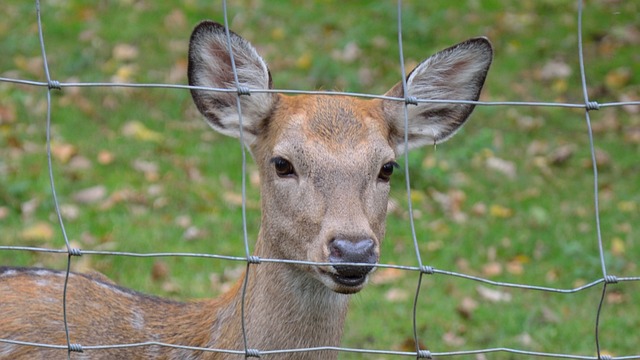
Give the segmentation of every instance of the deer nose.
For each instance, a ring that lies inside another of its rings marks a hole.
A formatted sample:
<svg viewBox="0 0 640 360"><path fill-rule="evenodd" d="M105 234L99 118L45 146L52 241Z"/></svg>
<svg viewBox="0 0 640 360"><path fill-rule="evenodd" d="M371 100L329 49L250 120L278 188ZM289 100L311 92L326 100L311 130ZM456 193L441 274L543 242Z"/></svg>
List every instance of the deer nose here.
<svg viewBox="0 0 640 360"><path fill-rule="evenodd" d="M371 266L339 265L342 263L356 263L377 264L377 258L375 242L371 239L352 241L344 239L333 239L329 245L330 254L329 259L337 273L334 277L337 281L345 285L349 285L354 286L362 284L366 279L366 275L374 268Z"/></svg>

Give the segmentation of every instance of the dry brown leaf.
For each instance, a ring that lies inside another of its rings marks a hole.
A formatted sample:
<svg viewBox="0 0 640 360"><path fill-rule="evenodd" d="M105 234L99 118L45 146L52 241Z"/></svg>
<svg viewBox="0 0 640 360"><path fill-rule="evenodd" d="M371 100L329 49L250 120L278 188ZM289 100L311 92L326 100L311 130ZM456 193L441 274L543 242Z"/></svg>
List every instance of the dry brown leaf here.
<svg viewBox="0 0 640 360"><path fill-rule="evenodd" d="M170 270L168 265L164 261L160 260L156 260L153 264L152 268L151 275L152 280L157 282L158 281L164 280L169 276Z"/></svg>
<svg viewBox="0 0 640 360"><path fill-rule="evenodd" d="M442 337L443 342L447 344L447 345L454 346L458 347L464 345L466 342L464 338L452 332L446 332Z"/></svg>
<svg viewBox="0 0 640 360"><path fill-rule="evenodd" d="M112 50L112 55L115 60L120 61L130 61L134 60L138 57L139 51L137 47L133 45L124 43L119 43L121 44L116 44Z"/></svg>
<svg viewBox="0 0 640 360"><path fill-rule="evenodd" d="M175 294L179 293L181 289L180 285L177 282L170 280L163 282L162 287L163 291L167 292L168 293Z"/></svg>
<svg viewBox="0 0 640 360"><path fill-rule="evenodd" d="M416 346L415 339L412 337L408 338L406 338L403 342L396 347L398 350L402 351L411 352L415 352L416 350ZM423 350L427 350L428 348L426 345L419 340L418 347L418 349Z"/></svg>
<svg viewBox="0 0 640 360"><path fill-rule="evenodd" d="M72 158L71 159L68 164L68 169L77 171L80 170L86 170L91 168L92 164L90 160L84 156L78 155L77 155Z"/></svg>
<svg viewBox="0 0 640 360"><path fill-rule="evenodd" d="M400 302L404 301L408 299L410 295L409 292L403 289L397 288L390 288L385 294L385 299L390 302Z"/></svg>
<svg viewBox="0 0 640 360"><path fill-rule="evenodd" d="M482 268L482 272L484 276L489 277L493 277L501 274L503 270L502 266L500 263L496 262L492 262L485 264Z"/></svg>
<svg viewBox="0 0 640 360"><path fill-rule="evenodd" d="M55 143L55 142L51 144L51 153L54 158L62 163L67 163L71 158L77 154L77 149L74 145L65 143Z"/></svg>
<svg viewBox="0 0 640 360"><path fill-rule="evenodd" d="M0 220L2 220L8 217L9 213L9 208L4 206L0 206Z"/></svg>
<svg viewBox="0 0 640 360"><path fill-rule="evenodd" d="M107 165L111 164L114 160L115 158L114 154L106 150L102 150L98 153L97 158L97 160L99 164L103 165Z"/></svg>
<svg viewBox="0 0 640 360"><path fill-rule="evenodd" d="M63 204L61 205L60 206L60 210L62 217L66 220L74 220L78 218L80 214L80 210L79 207L73 204Z"/></svg>
<svg viewBox="0 0 640 360"><path fill-rule="evenodd" d="M549 163L556 166L564 164L572 157L574 153L576 148L572 143L568 145L561 146L555 149L549 154L548 158Z"/></svg>
<svg viewBox="0 0 640 360"><path fill-rule="evenodd" d="M0 104L0 124L4 124L13 123L17 120L15 105L11 103L6 103L8 104Z"/></svg>
<svg viewBox="0 0 640 360"><path fill-rule="evenodd" d="M21 232L21 238L26 241L48 241L52 239L54 234L54 229L52 225L46 222L39 222L26 228Z"/></svg>
<svg viewBox="0 0 640 360"><path fill-rule="evenodd" d="M372 284L378 284L376 285L384 284L395 283L407 273L399 269L393 268L380 268L375 271L372 275L370 280Z"/></svg>
<svg viewBox="0 0 640 360"><path fill-rule="evenodd" d="M566 79L571 75L572 71L571 67L564 61L559 59L555 59L547 62L540 71L539 75L541 79L545 80L549 80Z"/></svg>
<svg viewBox="0 0 640 360"><path fill-rule="evenodd" d="M595 153L596 163L599 169L602 169L610 167L611 163L612 163L610 155L605 151L599 148L595 148ZM591 168L592 166L592 161L590 157L589 159L585 159L583 163L583 167L587 168Z"/></svg>
<svg viewBox="0 0 640 360"><path fill-rule="evenodd" d="M510 302L512 298L511 294L505 291L493 289L488 288L484 286L477 286L476 289L478 293L482 298L491 302Z"/></svg>
<svg viewBox="0 0 640 360"><path fill-rule="evenodd" d="M493 170L506 176L507 178L512 180L516 178L516 166L513 162L498 158L493 156L486 159L486 168Z"/></svg>
<svg viewBox="0 0 640 360"><path fill-rule="evenodd" d="M105 186L101 185L95 186L78 191L72 194L72 198L77 202L82 204L86 204L95 203L104 199L107 194L107 190Z"/></svg>
<svg viewBox="0 0 640 360"><path fill-rule="evenodd" d="M473 298L469 297L464 297L461 302L456 309L456 310L461 317L465 319L470 319L472 316L474 312L478 307L478 304Z"/></svg>

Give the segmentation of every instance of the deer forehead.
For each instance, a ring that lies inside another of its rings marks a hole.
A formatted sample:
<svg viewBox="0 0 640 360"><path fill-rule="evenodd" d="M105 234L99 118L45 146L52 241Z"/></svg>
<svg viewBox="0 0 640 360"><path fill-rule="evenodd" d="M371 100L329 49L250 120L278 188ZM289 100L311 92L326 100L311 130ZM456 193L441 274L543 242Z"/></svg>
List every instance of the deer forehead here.
<svg viewBox="0 0 640 360"><path fill-rule="evenodd" d="M357 155L363 160L381 161L377 158L388 158L387 161L393 159L394 153L389 141L390 132L388 124L384 120L382 109L379 102L339 96L282 96L271 120L268 143L274 153L279 151L301 153L305 156L319 156L327 158L340 158L346 155Z"/></svg>

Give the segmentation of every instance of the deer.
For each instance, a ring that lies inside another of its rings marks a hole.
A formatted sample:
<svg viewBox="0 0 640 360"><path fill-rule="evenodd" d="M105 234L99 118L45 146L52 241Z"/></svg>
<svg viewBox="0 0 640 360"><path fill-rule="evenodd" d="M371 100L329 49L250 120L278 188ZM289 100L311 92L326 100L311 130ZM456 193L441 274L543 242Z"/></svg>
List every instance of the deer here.
<svg viewBox="0 0 640 360"><path fill-rule="evenodd" d="M380 245L385 232L391 178L404 151L447 140L465 124L478 100L494 55L492 45L485 37L472 38L441 51L423 61L400 82L385 93L386 97L370 99L330 94L286 95L273 90L272 78L268 66L251 43L219 23L205 19L195 27L190 38L188 57L188 78L193 101L210 127L222 134L240 139L255 161L260 176L261 223L253 254L255 259L283 259L291 262L257 261L248 265L247 271L230 290L216 298L182 302L144 294L117 285L101 274L69 273L66 297L66 320L70 343L83 345L83 353L69 348L65 331L62 296L66 272L40 268L0 267L0 340L0 357L4 359L47 359L67 357L75 359L239 359L258 355L270 359L337 359L350 297L363 289L380 260ZM145 346L90 349L91 346L149 342ZM25 345L17 342L36 342L60 346L53 348ZM213 90L245 88L241 93ZM410 97L435 101L398 101ZM436 100L463 100L454 103ZM306 352L294 350L315 348Z"/></svg>

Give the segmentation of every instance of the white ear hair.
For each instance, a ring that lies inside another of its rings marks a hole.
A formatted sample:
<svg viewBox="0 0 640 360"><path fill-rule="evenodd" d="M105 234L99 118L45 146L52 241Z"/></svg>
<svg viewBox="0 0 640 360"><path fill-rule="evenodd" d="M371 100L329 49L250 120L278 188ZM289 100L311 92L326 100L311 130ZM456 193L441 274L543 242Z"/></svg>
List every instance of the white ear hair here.
<svg viewBox="0 0 640 360"><path fill-rule="evenodd" d="M193 86L217 88L222 89L237 89L233 71L226 32L223 25L210 21L202 21L194 30L190 38L188 72L189 84ZM240 121L237 108L237 92L219 92L206 90L192 89L191 94L198 109L207 119L210 125L216 130L223 134L234 137L240 137ZM231 50L233 54L239 84L240 88L257 89L268 89L272 88L270 72L266 64L251 44L235 33L230 32ZM240 95L242 115L243 137L246 145L250 145L254 140L261 127L262 122L269 116L277 101L277 95L269 93L252 93L248 95Z"/></svg>
<svg viewBox="0 0 640 360"><path fill-rule="evenodd" d="M409 97L427 100L454 100L477 101L494 54L490 43L486 38L474 38L444 50L430 57L417 66L409 75L406 82ZM455 104L443 102L444 103L421 103L408 105L408 132L409 148L439 143L447 140L462 126L474 108L474 104ZM393 140L398 154L404 152L404 103L387 100L382 103L385 115L392 131L395 135ZM405 98L401 82L386 93L387 96Z"/></svg>

